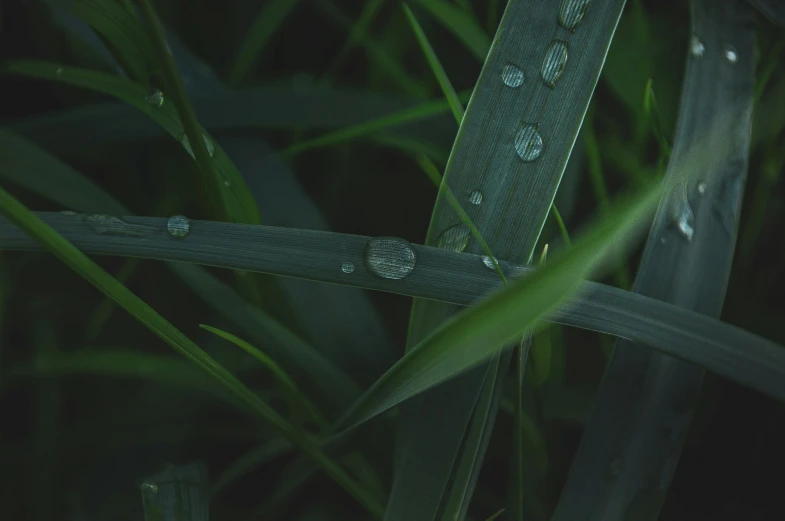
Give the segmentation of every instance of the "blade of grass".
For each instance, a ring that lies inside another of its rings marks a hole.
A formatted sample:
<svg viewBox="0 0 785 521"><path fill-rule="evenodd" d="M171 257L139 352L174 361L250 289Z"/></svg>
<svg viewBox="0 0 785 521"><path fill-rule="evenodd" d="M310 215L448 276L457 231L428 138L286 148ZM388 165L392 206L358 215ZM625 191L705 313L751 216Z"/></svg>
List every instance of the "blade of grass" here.
<svg viewBox="0 0 785 521"><path fill-rule="evenodd" d="M314 462L351 495L367 510L376 517L380 517L384 509L342 469L324 453L307 434L288 423L267 404L178 330L151 308L94 263L85 255L0 187L0 212L54 253L57 257L98 289L114 300L124 309L152 332L227 388L253 412L266 420L283 436L312 458Z"/></svg>
<svg viewBox="0 0 785 521"><path fill-rule="evenodd" d="M165 469L146 478L140 487L142 498L145 521L207 521L209 517L209 504L208 473L207 466L203 460L183 465L167 465Z"/></svg>
<svg viewBox="0 0 785 521"><path fill-rule="evenodd" d="M699 34L707 51L701 57L689 53L673 155L664 179L668 186L652 226L636 280L634 291L715 317L720 315L731 269L748 160L753 99L755 48L754 15L746 2L692 0L693 34ZM704 372L699 367L621 341L613 354L553 520L600 519L607 520L658 519L699 398ZM731 41L736 51L736 60L728 60L723 50Z"/></svg>
<svg viewBox="0 0 785 521"><path fill-rule="evenodd" d="M0 72L57 81L97 91L117 98L132 105L147 115L178 141L191 156L195 157L191 138L185 131L177 110L169 104L165 103L160 106L150 103L147 99L149 92L141 85L123 78L103 73L38 61L18 61L0 65ZM259 223L259 213L242 177L218 143L205 132L201 130L198 142L210 164L214 166L221 181L218 187L225 206L235 222ZM207 145L213 150L212 158L208 153Z"/></svg>
<svg viewBox="0 0 785 521"><path fill-rule="evenodd" d="M776 0L750 0L752 4L774 23L781 27L785 27L785 6L783 3Z"/></svg>
<svg viewBox="0 0 785 521"><path fill-rule="evenodd" d="M328 81L332 79L342 67L350 53L361 41L367 40L369 28L386 0L368 0L364 5L359 17L352 25L347 40L335 56L322 77L322 81Z"/></svg>
<svg viewBox="0 0 785 521"><path fill-rule="evenodd" d="M453 87L425 34L408 5L403 2L402 7L412 29L426 59L437 80L457 122L460 124L464 114L464 110L456 92Z"/></svg>
<svg viewBox="0 0 785 521"><path fill-rule="evenodd" d="M446 28L456 36L479 61L484 62L492 44L487 34L473 17L463 9L445 0L417 0L417 4L425 9Z"/></svg>
<svg viewBox="0 0 785 521"><path fill-rule="evenodd" d="M282 438L275 438L267 443L256 447L236 460L216 478L212 486L211 494L215 495L219 493L234 482L254 470L293 449L292 444Z"/></svg>
<svg viewBox="0 0 785 521"><path fill-rule="evenodd" d="M232 334L216 328L205 325L200 325L200 327L236 345L255 358L263 365L269 369L277 381L283 393L288 399L293 410L299 409L306 417L322 428L326 427L327 423L324 417L309 399L300 390L294 381L274 360L254 346Z"/></svg>
<svg viewBox="0 0 785 521"><path fill-rule="evenodd" d="M98 236L77 216L40 212L39 216L84 252L99 254L126 255L174 261L182 268L198 268L187 262L308 279L388 292L462 306L469 305L501 286L498 275L487 267L479 255L456 253L433 247L411 245L418 267L405 279L392 281L375 276L365 269L363 256L370 237L305 230L244 225L192 220L190 236L176 241L165 235L166 219L129 217L122 220L161 230L160 234L146 235L143 246L137 238ZM648 297L594 282L584 282L575 298L545 320L624 338L700 366L732 380L785 401L785 348L728 324ZM0 217L0 243L3 249L37 250L41 248L15 226ZM499 260L499 264L508 279L529 275L533 269ZM230 307L226 317L233 320L232 313L243 314L242 322L260 319L242 307ZM317 368L318 353L303 349L304 369ZM356 269L350 276L341 271L342 262L353 262ZM256 327L268 328L270 324L257 320ZM205 293L209 304L214 287ZM330 382L320 382L328 393ZM288 352L281 350L277 358L281 359ZM259 333L249 329L249 337Z"/></svg>
<svg viewBox="0 0 785 521"><path fill-rule="evenodd" d="M253 67L266 44L300 2L300 0L269 0L264 5L246 34L244 41L233 62L228 75L228 83L234 86L239 85L245 78Z"/></svg>

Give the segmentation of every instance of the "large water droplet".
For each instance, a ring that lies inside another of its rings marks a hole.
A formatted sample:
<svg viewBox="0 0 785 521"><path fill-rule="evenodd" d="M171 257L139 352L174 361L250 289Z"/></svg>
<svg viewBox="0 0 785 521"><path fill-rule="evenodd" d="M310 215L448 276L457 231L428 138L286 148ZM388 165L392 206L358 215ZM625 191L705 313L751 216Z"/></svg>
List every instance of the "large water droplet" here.
<svg viewBox="0 0 785 521"><path fill-rule="evenodd" d="M354 264L350 262L344 262L342 265L342 271L347 274L350 274L354 272L355 268Z"/></svg>
<svg viewBox="0 0 785 521"><path fill-rule="evenodd" d="M524 74L522 70L516 66L512 64L508 63L503 66L502 71L502 80L504 84L510 87L514 88L518 87L523 84L524 80Z"/></svg>
<svg viewBox="0 0 785 521"><path fill-rule="evenodd" d="M364 252L364 262L369 272L381 278L397 280L407 277L414 269L416 258L410 243L402 239L394 237L381 237L369 239Z"/></svg>
<svg viewBox="0 0 785 521"><path fill-rule="evenodd" d="M490 256L484 255L481 258L483 265L489 269L496 271L495 270L495 266L493 260Z"/></svg>
<svg viewBox="0 0 785 521"><path fill-rule="evenodd" d="M703 56L705 52L705 46L697 35L693 35L690 40L690 54L694 57L698 58Z"/></svg>
<svg viewBox="0 0 785 521"><path fill-rule="evenodd" d="M735 48L731 45L726 45L724 51L724 56L731 64L735 64L738 60L738 54Z"/></svg>
<svg viewBox="0 0 785 521"><path fill-rule="evenodd" d="M187 217L180 215L176 215L169 218L167 222L167 231L173 238L184 238L190 233L190 221Z"/></svg>
<svg viewBox="0 0 785 521"><path fill-rule="evenodd" d="M464 224L457 224L444 230L437 239L436 247L457 252L463 252L467 248L470 235L470 229Z"/></svg>
<svg viewBox="0 0 785 521"><path fill-rule="evenodd" d="M522 160L528 162L536 160L541 154L543 147L543 141L535 125L529 124L524 124L515 136L515 149Z"/></svg>
<svg viewBox="0 0 785 521"><path fill-rule="evenodd" d="M191 157L195 159L195 156L189 141L187 134L183 133L180 139L181 143ZM202 137L206 147L209 157L213 157L215 149L212 141L207 135L203 133Z"/></svg>
<svg viewBox="0 0 785 521"><path fill-rule="evenodd" d="M483 195L480 191L476 190L475 190L470 193L469 200L469 202L474 205L479 205L481 204L483 199Z"/></svg>
<svg viewBox="0 0 785 521"><path fill-rule="evenodd" d="M145 97L145 101L149 104L153 106L158 108L162 107L165 101L164 95L161 91L156 89Z"/></svg>
<svg viewBox="0 0 785 521"><path fill-rule="evenodd" d="M152 234L157 232L156 228L151 226L127 223L119 218L105 214L94 214L86 217L85 222L90 229L95 233L105 235L132 236L142 236Z"/></svg>
<svg viewBox="0 0 785 521"><path fill-rule="evenodd" d="M549 87L554 88L557 82L562 75L565 69L568 56L568 48L566 42L559 40L554 40L550 45L545 55L542 66L541 73L542 78Z"/></svg>
<svg viewBox="0 0 785 521"><path fill-rule="evenodd" d="M559 18L559 24L572 32L574 32L584 16L590 3L590 0L563 0L561 7Z"/></svg>

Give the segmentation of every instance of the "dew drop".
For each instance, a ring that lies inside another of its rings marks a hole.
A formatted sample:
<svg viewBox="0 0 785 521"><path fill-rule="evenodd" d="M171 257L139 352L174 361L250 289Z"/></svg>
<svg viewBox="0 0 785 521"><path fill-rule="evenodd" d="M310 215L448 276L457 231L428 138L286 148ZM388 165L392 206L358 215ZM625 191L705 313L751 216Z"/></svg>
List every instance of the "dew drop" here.
<svg viewBox="0 0 785 521"><path fill-rule="evenodd" d="M535 125L528 124L523 125L516 135L514 143L516 151L523 161L528 162L536 160L541 154L543 146L543 140Z"/></svg>
<svg viewBox="0 0 785 521"><path fill-rule="evenodd" d="M470 193L469 200L469 202L474 205L479 205L481 204L483 199L483 195L480 191L476 190L475 190Z"/></svg>
<svg viewBox="0 0 785 521"><path fill-rule="evenodd" d="M502 79L503 83L509 87L515 88L518 87L524 83L524 74L522 70L516 66L512 64L508 63L503 66L502 71Z"/></svg>
<svg viewBox="0 0 785 521"><path fill-rule="evenodd" d="M697 35L693 35L690 40L690 53L693 57L697 58L703 56L705 52L705 46Z"/></svg>
<svg viewBox="0 0 785 521"><path fill-rule="evenodd" d="M143 494L148 495L154 495L158 493L158 485L155 483L146 481L141 484L140 488Z"/></svg>
<svg viewBox="0 0 785 521"><path fill-rule="evenodd" d="M707 189L707 184L704 182L700 182L702 183L699 183L697 188L700 195L704 195Z"/></svg>
<svg viewBox="0 0 785 521"><path fill-rule="evenodd" d="M481 258L483 265L489 269L495 271L495 266L493 260L490 256L484 255Z"/></svg>
<svg viewBox="0 0 785 521"><path fill-rule="evenodd" d="M560 25L574 33L584 16L590 3L590 0L563 0L560 11L559 20Z"/></svg>
<svg viewBox="0 0 785 521"><path fill-rule="evenodd" d="M145 97L145 101L149 104L153 106L158 108L162 107L165 101L164 95L161 91L156 89L149 94Z"/></svg>
<svg viewBox="0 0 785 521"><path fill-rule="evenodd" d="M369 239L364 252L364 260L367 270L380 278L398 280L407 277L413 270L415 266L415 254L409 242L395 237L381 237Z"/></svg>
<svg viewBox="0 0 785 521"><path fill-rule="evenodd" d="M725 57L731 64L735 64L738 60L738 54L735 48L730 45L726 45L724 52Z"/></svg>
<svg viewBox="0 0 785 521"><path fill-rule="evenodd" d="M464 224L456 224L444 230L437 239L436 247L457 252L463 252L468 245L470 234L469 228Z"/></svg>
<svg viewBox="0 0 785 521"><path fill-rule="evenodd" d="M227 179L228 180L224 180L224 185L228 187L231 186L231 182Z"/></svg>
<svg viewBox="0 0 785 521"><path fill-rule="evenodd" d="M64 70L62 67L60 67L56 69L56 74L57 76L61 76L63 74Z"/></svg>
<svg viewBox="0 0 785 521"><path fill-rule="evenodd" d="M554 88L557 82L562 75L565 69L568 56L568 48L566 42L559 40L554 40L550 45L545 55L542 66L541 73L542 78L549 87Z"/></svg>
<svg viewBox="0 0 785 521"><path fill-rule="evenodd" d="M203 132L202 136L204 143L208 153L209 157L213 157L215 151L214 144L210 138L205 134ZM181 143L191 157L195 159L195 156L186 133L183 133L180 139Z"/></svg>
<svg viewBox="0 0 785 521"><path fill-rule="evenodd" d="M190 221L187 217L180 215L176 215L169 218L167 222L167 231L172 237L180 239L186 237L190 231Z"/></svg>
<svg viewBox="0 0 785 521"><path fill-rule="evenodd" d="M350 274L354 272L355 268L354 264L350 262L344 262L341 268L343 273Z"/></svg>
<svg viewBox="0 0 785 521"><path fill-rule="evenodd" d="M688 240L686 241L691 241L694 235L695 220L693 211L688 201L684 201L682 204L675 221L676 227L680 234Z"/></svg>
<svg viewBox="0 0 785 521"><path fill-rule="evenodd" d="M156 228L151 226L128 223L117 217L104 214L93 214L85 217L85 222L89 229L95 233L103 235L132 236L142 236L152 234L157 232Z"/></svg>

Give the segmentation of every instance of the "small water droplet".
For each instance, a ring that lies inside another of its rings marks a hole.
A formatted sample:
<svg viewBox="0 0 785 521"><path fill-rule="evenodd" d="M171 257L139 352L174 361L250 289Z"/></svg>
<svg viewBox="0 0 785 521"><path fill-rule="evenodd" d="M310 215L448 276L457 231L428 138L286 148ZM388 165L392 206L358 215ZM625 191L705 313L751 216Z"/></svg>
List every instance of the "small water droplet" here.
<svg viewBox="0 0 785 521"><path fill-rule="evenodd" d="M515 88L518 87L524 83L524 74L522 70L516 66L510 63L503 65L502 72L502 79L503 83L509 87Z"/></svg>
<svg viewBox="0 0 785 521"><path fill-rule="evenodd" d="M60 76L64 73L64 69L61 67L60 67L56 69L56 75Z"/></svg>
<svg viewBox="0 0 785 521"><path fill-rule="evenodd" d="M705 52L705 46L697 35L693 35L690 40L690 54L694 57L698 58L703 56Z"/></svg>
<svg viewBox="0 0 785 521"><path fill-rule="evenodd" d="M557 82L562 75L565 69L568 56L568 48L566 42L559 40L554 40L550 45L545 55L542 66L541 73L542 78L549 87L554 88Z"/></svg>
<svg viewBox="0 0 785 521"><path fill-rule="evenodd" d="M416 258L410 243L402 239L394 237L381 237L369 239L364 252L364 262L369 272L381 278L397 280L407 277L414 270Z"/></svg>
<svg viewBox="0 0 785 521"><path fill-rule="evenodd" d="M698 184L698 191L701 195L705 194L705 193L707 189L707 184L704 182L702 182Z"/></svg>
<svg viewBox="0 0 785 521"><path fill-rule="evenodd" d="M469 227L464 224L456 224L444 230L437 239L436 247L457 252L464 252L468 244L470 233Z"/></svg>
<svg viewBox="0 0 785 521"><path fill-rule="evenodd" d="M181 143L191 157L196 158L190 144L190 142L186 133L183 133L180 139ZM214 148L214 144L210 138L205 134L203 132L202 137L206 147L209 157L213 157L215 149Z"/></svg>
<svg viewBox="0 0 785 521"><path fill-rule="evenodd" d="M489 269L496 271L495 270L495 266L493 260L490 256L485 255L481 257L481 258L483 265Z"/></svg>
<svg viewBox="0 0 785 521"><path fill-rule="evenodd" d="M231 186L231 182L228 180L224 180L224 185L228 187Z"/></svg>
<svg viewBox="0 0 785 521"><path fill-rule="evenodd" d="M59 212L61 215L68 216L73 216L77 215L77 213L72 211L61 211Z"/></svg>
<svg viewBox="0 0 785 521"><path fill-rule="evenodd" d="M146 481L141 484L140 488L143 494L151 494L153 495L158 493L158 485L155 483Z"/></svg>
<svg viewBox="0 0 785 521"><path fill-rule="evenodd" d="M661 244L663 244L663 245L667 243L667 239L664 237L663 236L660 240Z"/></svg>
<svg viewBox="0 0 785 521"><path fill-rule="evenodd" d="M153 106L158 108L162 107L165 101L164 95L161 91L156 89L145 97L145 101L149 104Z"/></svg>
<svg viewBox="0 0 785 521"><path fill-rule="evenodd" d="M350 262L344 262L341 268L344 273L349 274L353 273L355 268L354 264Z"/></svg>
<svg viewBox="0 0 785 521"><path fill-rule="evenodd" d="M691 207L688 201L684 201L682 204L675 222L677 230L689 241L691 241L694 235L695 218Z"/></svg>
<svg viewBox="0 0 785 521"><path fill-rule="evenodd" d="M559 24L572 32L574 32L584 16L590 3L590 0L563 0L561 7L559 18Z"/></svg>
<svg viewBox="0 0 785 521"><path fill-rule="evenodd" d="M537 159L541 154L543 147L543 141L541 136L538 131L536 126L528 123L523 125L516 135L514 143L516 151L523 161L529 162Z"/></svg>
<svg viewBox="0 0 785 521"><path fill-rule="evenodd" d="M476 190L475 190L470 193L469 200L469 202L474 205L479 205L481 204L483 199L483 195L480 191Z"/></svg>
<svg viewBox="0 0 785 521"><path fill-rule="evenodd" d="M738 60L738 54L735 48L731 45L726 45L724 52L725 57L730 63L735 64Z"/></svg>
<svg viewBox="0 0 785 521"><path fill-rule="evenodd" d="M128 223L119 218L105 214L93 214L85 217L85 224L95 233L105 235L132 236L142 236L152 234L158 231L155 227Z"/></svg>
<svg viewBox="0 0 785 521"><path fill-rule="evenodd" d="M172 237L180 239L186 237L190 231L190 221L187 217L180 215L176 215L169 218L167 222L167 231Z"/></svg>

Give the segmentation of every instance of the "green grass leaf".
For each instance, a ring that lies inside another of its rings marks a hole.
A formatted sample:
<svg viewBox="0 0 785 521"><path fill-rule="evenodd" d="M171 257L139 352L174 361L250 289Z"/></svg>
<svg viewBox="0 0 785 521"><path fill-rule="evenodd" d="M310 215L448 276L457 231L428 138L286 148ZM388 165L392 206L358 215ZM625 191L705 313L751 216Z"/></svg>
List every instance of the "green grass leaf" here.
<svg viewBox="0 0 785 521"><path fill-rule="evenodd" d="M382 507L337 464L325 454L307 434L288 423L267 404L212 358L150 307L93 262L85 255L0 187L0 212L43 245L68 266L109 297L157 336L228 389L250 410L266 420L283 436L311 457L315 463L348 492L373 515L381 517Z"/></svg>
<svg viewBox="0 0 785 521"><path fill-rule="evenodd" d="M445 0L417 0L417 4L421 6L459 39L479 61L484 62L491 46L491 41L488 35L472 16L463 9Z"/></svg>

